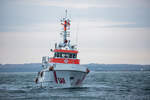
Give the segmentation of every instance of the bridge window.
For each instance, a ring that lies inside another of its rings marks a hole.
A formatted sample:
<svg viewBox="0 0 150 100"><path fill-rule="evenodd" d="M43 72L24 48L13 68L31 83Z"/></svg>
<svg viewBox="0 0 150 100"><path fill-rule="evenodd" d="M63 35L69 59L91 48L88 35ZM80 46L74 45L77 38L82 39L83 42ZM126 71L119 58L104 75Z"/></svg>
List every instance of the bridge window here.
<svg viewBox="0 0 150 100"><path fill-rule="evenodd" d="M55 52L54 57L59 58L77 58L77 54L73 53L65 53L59 52Z"/></svg>
<svg viewBox="0 0 150 100"><path fill-rule="evenodd" d="M69 58L69 54L67 53L62 53L62 58Z"/></svg>
<svg viewBox="0 0 150 100"><path fill-rule="evenodd" d="M62 57L62 53L58 52L55 52L54 57L59 58L61 58Z"/></svg>
<svg viewBox="0 0 150 100"><path fill-rule="evenodd" d="M57 53L57 57L60 57L60 53Z"/></svg>
<svg viewBox="0 0 150 100"><path fill-rule="evenodd" d="M77 54L73 54L73 58L77 58Z"/></svg>
<svg viewBox="0 0 150 100"><path fill-rule="evenodd" d="M69 58L73 58L72 54L73 56L73 54L70 53L69 56Z"/></svg>

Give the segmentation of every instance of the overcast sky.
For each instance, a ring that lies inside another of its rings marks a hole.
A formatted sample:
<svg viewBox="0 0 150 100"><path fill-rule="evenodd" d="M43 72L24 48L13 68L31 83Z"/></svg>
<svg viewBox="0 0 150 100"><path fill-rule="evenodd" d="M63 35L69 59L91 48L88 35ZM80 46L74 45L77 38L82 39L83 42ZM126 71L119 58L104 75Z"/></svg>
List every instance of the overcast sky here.
<svg viewBox="0 0 150 100"><path fill-rule="evenodd" d="M78 44L79 53L79 57L81 61L81 64L92 63L118 64L150 64L150 4L150 0L0 0L0 63L5 64L10 63L14 64L19 63L37 63L41 62L42 56L51 56L50 48L54 48L54 43L59 41L61 37L59 34L61 31L60 19L65 15L65 9L68 9L68 14L71 19L71 34L73 42ZM75 41L78 40L78 42Z"/></svg>

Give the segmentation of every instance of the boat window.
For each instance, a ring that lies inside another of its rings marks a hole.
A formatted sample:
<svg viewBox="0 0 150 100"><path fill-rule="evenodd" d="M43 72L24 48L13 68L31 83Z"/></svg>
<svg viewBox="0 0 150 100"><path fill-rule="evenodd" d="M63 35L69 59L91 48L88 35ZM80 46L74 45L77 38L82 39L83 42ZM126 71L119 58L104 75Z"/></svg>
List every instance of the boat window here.
<svg viewBox="0 0 150 100"><path fill-rule="evenodd" d="M55 51L54 55L54 59L56 57L57 53Z"/></svg>
<svg viewBox="0 0 150 100"><path fill-rule="evenodd" d="M59 53L57 53L57 57L59 57Z"/></svg>
<svg viewBox="0 0 150 100"><path fill-rule="evenodd" d="M62 53L60 51L59 55L60 59L62 57Z"/></svg>
<svg viewBox="0 0 150 100"><path fill-rule="evenodd" d="M62 53L60 51L59 55L61 59L62 57Z"/></svg>
<svg viewBox="0 0 150 100"><path fill-rule="evenodd" d="M59 52L55 52L54 55L54 57L59 58L77 58L77 54L73 53L65 53Z"/></svg>
<svg viewBox="0 0 150 100"><path fill-rule="evenodd" d="M75 58L75 54L73 54L73 58Z"/></svg>
<svg viewBox="0 0 150 100"><path fill-rule="evenodd" d="M66 53L65 56L65 58L69 58L69 54Z"/></svg>
<svg viewBox="0 0 150 100"><path fill-rule="evenodd" d="M72 58L70 54L71 53L62 53L62 58Z"/></svg>
<svg viewBox="0 0 150 100"><path fill-rule="evenodd" d="M64 58L65 54L63 52L62 54L62 58Z"/></svg>
<svg viewBox="0 0 150 100"><path fill-rule="evenodd" d="M73 54L73 58L77 58L77 54Z"/></svg>
<svg viewBox="0 0 150 100"><path fill-rule="evenodd" d="M56 57L61 58L62 58L62 53L60 52L55 52L54 55L54 57L58 58Z"/></svg>
<svg viewBox="0 0 150 100"><path fill-rule="evenodd" d="M69 57L69 58L73 58L72 54L70 52Z"/></svg>
<svg viewBox="0 0 150 100"><path fill-rule="evenodd" d="M64 58L69 58L69 54L68 53L64 53Z"/></svg>

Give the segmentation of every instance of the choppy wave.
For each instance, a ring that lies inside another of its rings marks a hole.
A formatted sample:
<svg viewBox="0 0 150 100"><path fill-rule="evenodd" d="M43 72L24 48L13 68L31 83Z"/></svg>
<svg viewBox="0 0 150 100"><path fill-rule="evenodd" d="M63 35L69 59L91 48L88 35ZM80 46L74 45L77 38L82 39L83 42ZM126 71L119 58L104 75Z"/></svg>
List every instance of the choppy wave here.
<svg viewBox="0 0 150 100"><path fill-rule="evenodd" d="M37 73L30 72L26 72L22 73L23 72L4 73L0 73L0 100L51 100L51 99L58 100L92 100L90 99L97 100L150 100L150 72L148 71L124 71L126 72L120 71L99 71L95 72L92 72L88 75L84 81L83 86L84 87L76 88L45 88L37 87L35 83L34 84L34 79Z"/></svg>

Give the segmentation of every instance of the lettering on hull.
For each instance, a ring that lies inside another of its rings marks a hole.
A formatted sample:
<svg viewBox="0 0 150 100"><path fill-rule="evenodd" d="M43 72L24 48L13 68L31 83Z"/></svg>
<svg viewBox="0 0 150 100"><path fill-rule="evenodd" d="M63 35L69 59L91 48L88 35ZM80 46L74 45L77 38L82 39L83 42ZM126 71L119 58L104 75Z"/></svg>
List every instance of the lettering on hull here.
<svg viewBox="0 0 150 100"><path fill-rule="evenodd" d="M58 83L61 84L65 84L66 83L64 78L57 78Z"/></svg>

